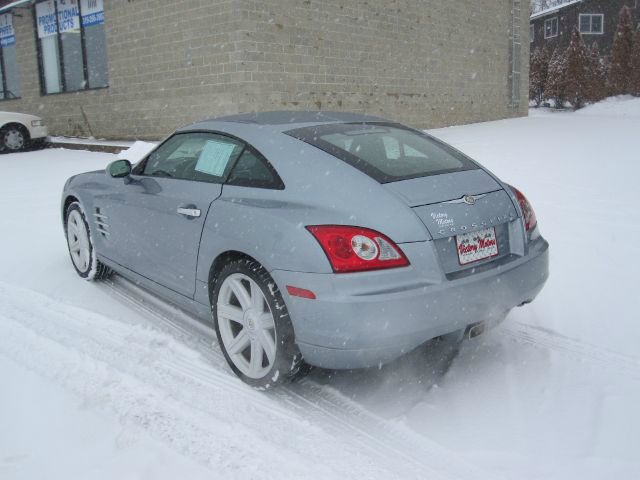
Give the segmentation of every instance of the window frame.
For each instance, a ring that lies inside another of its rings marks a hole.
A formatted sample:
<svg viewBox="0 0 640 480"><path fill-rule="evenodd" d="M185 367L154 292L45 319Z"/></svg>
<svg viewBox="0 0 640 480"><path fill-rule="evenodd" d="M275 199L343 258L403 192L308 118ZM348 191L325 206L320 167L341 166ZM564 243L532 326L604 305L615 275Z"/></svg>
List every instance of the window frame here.
<svg viewBox="0 0 640 480"><path fill-rule="evenodd" d="M601 14L581 13L580 12L578 20L578 29L581 34L598 35L604 35L604 14L600 13ZM590 17L589 25L590 31L582 31L582 17ZM600 17L601 21L600 26L601 27L600 31L593 31L593 17Z"/></svg>
<svg viewBox="0 0 640 480"><path fill-rule="evenodd" d="M46 90L46 83L43 58L42 53L41 40L38 35L38 31L36 5L48 0L36 0L32 6L32 13L37 56L40 85L40 95L45 96L66 94L94 90L99 90L109 88L108 84L103 86L93 87L89 87L89 80L88 63L85 32L85 28L82 24L82 10L81 1L78 0L78 4L81 52L83 65L83 79L85 87L73 90L67 90L65 74L64 51L63 53L62 36L59 31L58 18L58 8L57 1L54 1L57 33L56 34L56 40L58 48L61 91L48 93Z"/></svg>
<svg viewBox="0 0 640 480"><path fill-rule="evenodd" d="M13 92L7 90L7 71L4 53L4 47L0 45L0 57L1 81L0 87L2 88L3 95L0 101L7 101L20 99L22 98L20 94L17 95ZM12 24L13 22L13 11L6 12L1 15L12 15ZM13 96L9 98L5 95L9 91ZM15 46L17 43L17 39L13 45ZM16 61L16 68L18 68L18 65ZM14 37L15 35L15 26L14 29Z"/></svg>
<svg viewBox="0 0 640 480"><path fill-rule="evenodd" d="M533 43L535 39L535 24L533 23L531 23L529 27L530 27L529 30L530 43Z"/></svg>
<svg viewBox="0 0 640 480"><path fill-rule="evenodd" d="M279 174L270 162L258 150L243 139L227 133L211 130L195 129L193 130L183 130L175 132L164 140L159 144L132 168L132 175L147 178L160 178L169 180L186 181L223 185L278 190L284 190L285 186ZM241 144L242 149L225 174L221 177L219 182L180 178L166 177L162 177L144 174L145 166L151 155L176 136L181 135L193 134L196 133L201 133L220 136ZM252 153L261 161L262 161L272 174L274 178L273 184L269 186L262 184L243 184L229 183L228 180L238 163L240 158L244 153L246 149Z"/></svg>
<svg viewBox="0 0 640 480"><path fill-rule="evenodd" d="M544 38L547 39L554 38L558 36L559 32L559 18L557 15L556 17L552 17L544 20ZM555 35L553 32L553 28L551 28L552 33L549 35L547 35L547 24L549 21L552 26L554 21L555 21Z"/></svg>

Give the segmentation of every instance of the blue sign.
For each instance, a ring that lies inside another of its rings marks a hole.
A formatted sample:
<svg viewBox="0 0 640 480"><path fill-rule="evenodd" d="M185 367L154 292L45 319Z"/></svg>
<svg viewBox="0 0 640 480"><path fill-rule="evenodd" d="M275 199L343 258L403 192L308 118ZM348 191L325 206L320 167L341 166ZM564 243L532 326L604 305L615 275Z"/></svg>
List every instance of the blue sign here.
<svg viewBox="0 0 640 480"><path fill-rule="evenodd" d="M104 13L103 0L81 0L82 26L85 27L104 24Z"/></svg>
<svg viewBox="0 0 640 480"><path fill-rule="evenodd" d="M16 43L15 35L13 27L12 18L12 13L7 13L9 14L0 15L0 47L6 47L12 45Z"/></svg>

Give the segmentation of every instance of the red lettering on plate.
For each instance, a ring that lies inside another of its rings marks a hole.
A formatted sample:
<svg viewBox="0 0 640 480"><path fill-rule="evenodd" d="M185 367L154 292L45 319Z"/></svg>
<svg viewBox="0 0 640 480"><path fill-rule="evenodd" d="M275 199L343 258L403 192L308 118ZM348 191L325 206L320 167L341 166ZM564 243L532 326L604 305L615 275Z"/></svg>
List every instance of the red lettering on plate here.
<svg viewBox="0 0 640 480"><path fill-rule="evenodd" d="M495 239L490 238L488 239L484 238L480 238L478 239L479 247L482 249L488 248L492 247L496 245L496 243Z"/></svg>
<svg viewBox="0 0 640 480"><path fill-rule="evenodd" d="M459 249L460 254L466 254L473 253L477 252L479 246L475 245L466 245L462 244L458 247Z"/></svg>

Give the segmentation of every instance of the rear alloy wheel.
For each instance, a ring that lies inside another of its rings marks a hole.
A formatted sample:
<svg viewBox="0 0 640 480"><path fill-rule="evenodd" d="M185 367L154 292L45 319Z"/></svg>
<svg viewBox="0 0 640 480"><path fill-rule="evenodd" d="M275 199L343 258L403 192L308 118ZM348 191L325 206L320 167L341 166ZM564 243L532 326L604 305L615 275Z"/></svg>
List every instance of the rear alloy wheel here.
<svg viewBox="0 0 640 480"><path fill-rule="evenodd" d="M0 131L0 136L1 146L4 151L13 152L21 151L27 144L28 140L23 128L16 125L11 125L4 128Z"/></svg>
<svg viewBox="0 0 640 480"><path fill-rule="evenodd" d="M88 280L97 280L105 278L109 275L110 271L107 267L97 260L90 235L89 228L82 210L78 202L72 202L67 209L65 228L70 256L75 269L80 276Z"/></svg>
<svg viewBox="0 0 640 480"><path fill-rule="evenodd" d="M218 340L227 361L234 372L245 382L255 387L266 388L277 385L295 376L298 372L302 363L300 352L294 342L294 333L282 296L266 270L256 262L249 259L240 259L228 263L220 273L212 294L214 322Z"/></svg>

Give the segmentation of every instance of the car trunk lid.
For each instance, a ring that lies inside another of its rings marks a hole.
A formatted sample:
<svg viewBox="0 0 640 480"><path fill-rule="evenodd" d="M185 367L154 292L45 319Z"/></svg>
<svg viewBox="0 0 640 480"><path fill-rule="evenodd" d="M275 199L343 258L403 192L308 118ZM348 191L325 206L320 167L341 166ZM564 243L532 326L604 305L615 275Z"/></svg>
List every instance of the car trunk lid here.
<svg viewBox="0 0 640 480"><path fill-rule="evenodd" d="M463 270L503 259L522 251L518 233L522 229L516 208L510 197L493 177L481 169L429 176L385 184L385 189L392 191L410 207L423 223L432 237L445 274L454 274ZM496 248L486 249L486 258L481 250L477 260L471 261L460 252L460 244L476 246L480 234L487 235L490 241L495 240Z"/></svg>

